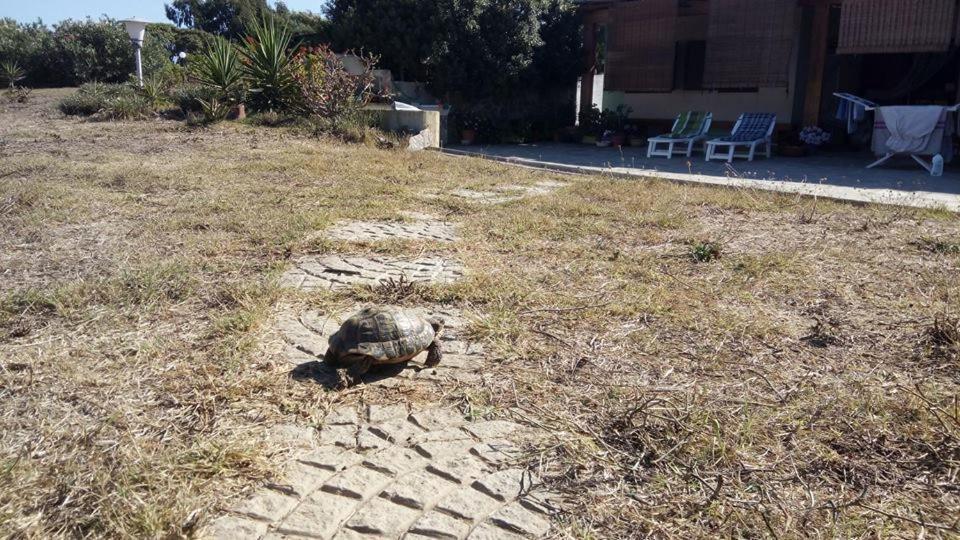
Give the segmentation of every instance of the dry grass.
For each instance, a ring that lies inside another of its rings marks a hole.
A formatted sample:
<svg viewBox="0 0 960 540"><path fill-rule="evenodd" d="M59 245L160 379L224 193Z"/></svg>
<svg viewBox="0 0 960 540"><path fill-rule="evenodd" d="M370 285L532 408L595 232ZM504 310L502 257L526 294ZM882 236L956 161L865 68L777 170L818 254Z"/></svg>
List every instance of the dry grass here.
<svg viewBox="0 0 960 540"><path fill-rule="evenodd" d="M289 377L289 368L258 346L271 310L283 304L348 305L359 300L444 303L482 314L471 329L493 352L486 384L448 394L474 416L508 414L549 430L550 437L532 452L531 464L551 486L570 494L560 533L574 537L863 537L956 535L960 496L960 426L956 321L960 311L960 255L952 248L960 237L960 220L948 213L844 204L771 194L602 178L563 178L573 184L554 194L489 207L447 195L456 188L481 189L561 177L477 161L315 141L281 129L230 124L197 131L168 121L89 123L61 118L54 105L61 92L44 91L0 114L0 534L30 537L188 537L224 499L274 472L287 447L270 429L281 424L316 425L339 395ZM309 294L278 290L274 280L293 255L336 250L447 254L467 263L469 278L448 287L418 287L399 282L370 290ZM401 218L401 211L427 211L462 223L463 241L455 244L379 243L357 246L326 241L316 233L341 218Z"/></svg>

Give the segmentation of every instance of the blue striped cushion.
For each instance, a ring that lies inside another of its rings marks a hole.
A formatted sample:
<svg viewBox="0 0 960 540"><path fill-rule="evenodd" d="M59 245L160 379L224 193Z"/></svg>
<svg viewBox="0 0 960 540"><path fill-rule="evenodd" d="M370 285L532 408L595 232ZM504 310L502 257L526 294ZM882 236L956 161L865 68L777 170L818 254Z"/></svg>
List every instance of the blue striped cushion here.
<svg viewBox="0 0 960 540"><path fill-rule="evenodd" d="M775 115L768 113L746 113L741 116L740 125L735 133L720 138L720 140L730 142L749 142L765 138L770 125L774 121Z"/></svg>

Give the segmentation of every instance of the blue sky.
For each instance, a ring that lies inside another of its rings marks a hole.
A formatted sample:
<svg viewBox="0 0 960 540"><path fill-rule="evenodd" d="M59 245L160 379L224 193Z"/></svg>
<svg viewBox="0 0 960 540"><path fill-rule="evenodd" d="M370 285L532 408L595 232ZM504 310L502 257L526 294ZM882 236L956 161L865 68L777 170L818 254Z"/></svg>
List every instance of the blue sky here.
<svg viewBox="0 0 960 540"><path fill-rule="evenodd" d="M125 18L133 16L155 22L168 22L165 16L164 4L173 0L120 0L0 0L0 18L12 18L21 22L33 22L39 18L49 25L67 18L81 19L88 16L95 19L105 14L113 18ZM325 0L285 0L286 5L292 10L320 12Z"/></svg>

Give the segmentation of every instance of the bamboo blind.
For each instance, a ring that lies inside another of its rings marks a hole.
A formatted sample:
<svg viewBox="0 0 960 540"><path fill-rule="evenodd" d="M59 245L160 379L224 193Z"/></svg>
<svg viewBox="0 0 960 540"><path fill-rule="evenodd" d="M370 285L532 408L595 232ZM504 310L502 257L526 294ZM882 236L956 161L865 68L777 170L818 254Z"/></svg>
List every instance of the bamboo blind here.
<svg viewBox="0 0 960 540"><path fill-rule="evenodd" d="M949 50L954 33L956 10L956 0L844 0L841 11L838 54L941 52Z"/></svg>
<svg viewBox="0 0 960 540"><path fill-rule="evenodd" d="M604 75L605 87L612 90L628 92L666 92L672 90L675 52L675 32L678 4L677 0L637 0L615 4L610 9L611 22L608 28L608 49L606 70Z"/></svg>
<svg viewBox="0 0 960 540"><path fill-rule="evenodd" d="M704 86L710 88L785 87L789 82L789 67L796 34L798 30L796 0L711 0L704 77Z"/></svg>

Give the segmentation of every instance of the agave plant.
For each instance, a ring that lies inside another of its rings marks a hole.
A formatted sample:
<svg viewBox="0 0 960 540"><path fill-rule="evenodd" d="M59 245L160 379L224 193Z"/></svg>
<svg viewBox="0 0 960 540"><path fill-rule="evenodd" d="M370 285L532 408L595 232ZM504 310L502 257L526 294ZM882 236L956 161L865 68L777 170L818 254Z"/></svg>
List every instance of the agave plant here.
<svg viewBox="0 0 960 540"><path fill-rule="evenodd" d="M272 111L289 110L296 107L298 96L297 86L293 76L293 57L290 51L292 34L287 27L278 25L275 19L269 18L253 23L252 34L247 36L244 47L241 51L243 62L243 70L250 85L250 101L254 109L261 111Z"/></svg>
<svg viewBox="0 0 960 540"><path fill-rule="evenodd" d="M0 63L0 76L10 89L14 89L19 81L24 80L26 73L16 61L8 61L6 62Z"/></svg>
<svg viewBox="0 0 960 540"><path fill-rule="evenodd" d="M204 52L194 57L191 64L193 78L199 83L215 90L219 98L227 102L235 102L242 99L244 88L244 72L240 54L233 44L222 38L215 38L206 48Z"/></svg>

